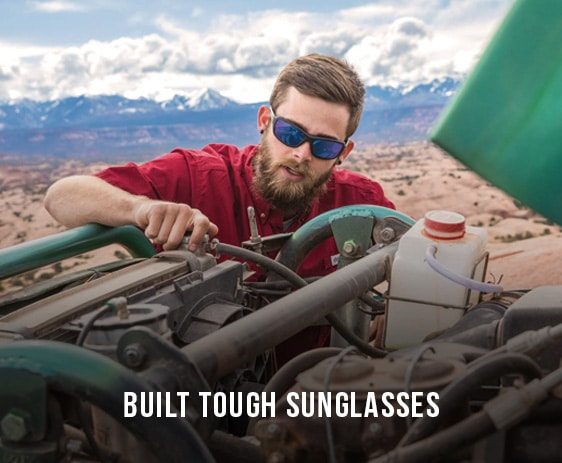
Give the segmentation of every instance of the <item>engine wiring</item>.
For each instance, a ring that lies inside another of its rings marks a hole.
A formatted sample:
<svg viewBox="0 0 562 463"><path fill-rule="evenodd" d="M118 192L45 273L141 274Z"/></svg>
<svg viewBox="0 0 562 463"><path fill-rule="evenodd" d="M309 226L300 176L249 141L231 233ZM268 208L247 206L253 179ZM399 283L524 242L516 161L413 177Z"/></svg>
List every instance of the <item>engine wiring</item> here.
<svg viewBox="0 0 562 463"><path fill-rule="evenodd" d="M104 304L100 310L93 315L83 327L76 341L76 346L83 346L84 342L96 321L113 312L117 314L122 318L128 318L127 301L126 297L117 297L112 299L111 299Z"/></svg>
<svg viewBox="0 0 562 463"><path fill-rule="evenodd" d="M339 362L341 362L345 356L357 351L358 350L356 346L351 345L345 348L337 355L332 360L326 371L323 383L324 392L327 396L328 393L333 372ZM325 421L326 437L328 445L328 449L329 463L337 463L337 457L335 449L335 445L331 419L329 417L325 417Z"/></svg>
<svg viewBox="0 0 562 463"><path fill-rule="evenodd" d="M301 288L309 284L308 282L291 269L268 257L253 251L220 242L216 239L213 239L210 244L211 250L215 250L221 254L226 254L230 256L247 260L262 266L284 278L297 288ZM335 314L329 314L325 317L335 330L350 344L354 345L362 352L370 357L379 358L384 357L388 352L373 346L366 342L350 330L347 327Z"/></svg>

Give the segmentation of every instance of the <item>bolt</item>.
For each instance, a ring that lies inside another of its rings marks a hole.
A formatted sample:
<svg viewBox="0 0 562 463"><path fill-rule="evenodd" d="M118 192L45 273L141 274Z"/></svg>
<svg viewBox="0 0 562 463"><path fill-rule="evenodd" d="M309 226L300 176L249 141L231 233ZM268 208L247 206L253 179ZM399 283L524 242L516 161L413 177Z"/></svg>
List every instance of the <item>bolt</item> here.
<svg viewBox="0 0 562 463"><path fill-rule="evenodd" d="M274 451L269 455L267 459L267 463L282 463L286 461L285 455L282 453L278 451Z"/></svg>
<svg viewBox="0 0 562 463"><path fill-rule="evenodd" d="M396 235L395 230L389 227L387 227L380 231L381 238L384 242L388 242L394 239Z"/></svg>
<svg viewBox="0 0 562 463"><path fill-rule="evenodd" d="M0 422L0 429L4 437L8 440L14 442L18 442L24 439L24 438L29 432L27 425L26 420L22 413L16 410L12 410L4 416Z"/></svg>
<svg viewBox="0 0 562 463"><path fill-rule="evenodd" d="M186 250L188 249L189 239L190 239L190 235L188 235L183 237L181 242L178 246L177 249Z"/></svg>
<svg viewBox="0 0 562 463"><path fill-rule="evenodd" d="M274 423L269 423L267 426L267 433L271 436L275 436L279 434L281 430L280 426L278 424Z"/></svg>
<svg viewBox="0 0 562 463"><path fill-rule="evenodd" d="M126 346L123 353L125 365L131 368L137 368L141 366L144 361L146 357L146 353L140 344L136 343Z"/></svg>
<svg viewBox="0 0 562 463"><path fill-rule="evenodd" d="M356 254L358 250L358 246L356 242L353 240L347 240L349 241L345 241L342 247L343 252L347 255L351 256Z"/></svg>
<svg viewBox="0 0 562 463"><path fill-rule="evenodd" d="M369 432L375 435L379 435L381 433L382 429L382 427L380 423L376 422L371 422L368 426L368 428L367 428Z"/></svg>
<svg viewBox="0 0 562 463"><path fill-rule="evenodd" d="M79 453L83 451L83 446L82 441L75 439L69 439L66 444L66 450L72 453Z"/></svg>

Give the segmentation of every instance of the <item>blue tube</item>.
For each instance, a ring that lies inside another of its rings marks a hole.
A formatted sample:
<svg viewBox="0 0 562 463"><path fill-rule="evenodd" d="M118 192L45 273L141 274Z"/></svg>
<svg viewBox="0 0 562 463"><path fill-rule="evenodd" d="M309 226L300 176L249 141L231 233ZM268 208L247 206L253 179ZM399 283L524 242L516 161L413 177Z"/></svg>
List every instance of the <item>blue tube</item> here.
<svg viewBox="0 0 562 463"><path fill-rule="evenodd" d="M437 248L434 244L430 244L427 249L425 259L429 266L440 275L455 283L456 283L466 288L484 293L496 293L503 292L503 287L500 285L486 283L471 279L456 273L444 266L436 260L435 255Z"/></svg>

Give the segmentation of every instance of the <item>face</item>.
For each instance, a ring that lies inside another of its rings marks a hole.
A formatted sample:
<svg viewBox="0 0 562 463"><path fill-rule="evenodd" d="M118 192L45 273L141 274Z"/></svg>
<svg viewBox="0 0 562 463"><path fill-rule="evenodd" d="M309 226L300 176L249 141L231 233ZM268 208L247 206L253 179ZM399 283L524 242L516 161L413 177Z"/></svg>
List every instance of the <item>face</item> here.
<svg viewBox="0 0 562 463"><path fill-rule="evenodd" d="M305 210L315 198L324 191L327 183L338 160L344 160L354 146L350 140L338 158L330 160L318 159L312 155L310 143L306 142L297 147L286 146L276 138L272 131L271 114L268 107L262 106L258 114L258 128L264 131L261 144L254 161L254 185L258 192L275 207L283 210L288 215L299 213ZM346 139L346 129L350 115L348 108L344 105L326 102L318 98L302 94L293 88L289 88L286 99L276 108L276 115L284 118L311 135L324 137L342 141Z"/></svg>

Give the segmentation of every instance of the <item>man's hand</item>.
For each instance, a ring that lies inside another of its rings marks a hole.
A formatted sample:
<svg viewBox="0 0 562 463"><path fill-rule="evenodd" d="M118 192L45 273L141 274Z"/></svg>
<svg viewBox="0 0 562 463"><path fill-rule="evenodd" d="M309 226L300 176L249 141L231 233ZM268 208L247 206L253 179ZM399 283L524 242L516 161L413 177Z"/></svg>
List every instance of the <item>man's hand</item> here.
<svg viewBox="0 0 562 463"><path fill-rule="evenodd" d="M201 244L205 235L214 236L218 231L218 227L213 223L202 212L187 205L151 199L143 196L137 196L118 188L97 177L85 175L76 175L59 180L49 187L44 202L45 208L57 221L70 228L90 223L98 223L114 227L131 224L143 228L147 237L166 250L176 249L180 244L186 232L192 231L188 248L194 252Z"/></svg>
<svg viewBox="0 0 562 463"><path fill-rule="evenodd" d="M144 198L139 201L134 209L133 215L136 225L145 230L145 235L155 243L162 246L164 250L177 249L187 231L191 231L188 249L192 251L196 250L202 242L205 234L212 236L216 235L219 228L200 211L185 204L151 200Z"/></svg>

